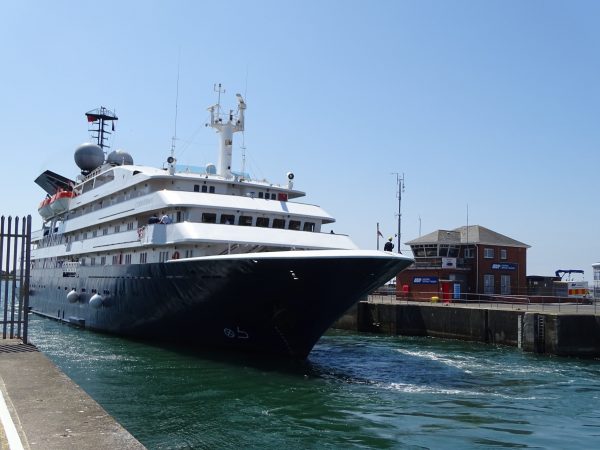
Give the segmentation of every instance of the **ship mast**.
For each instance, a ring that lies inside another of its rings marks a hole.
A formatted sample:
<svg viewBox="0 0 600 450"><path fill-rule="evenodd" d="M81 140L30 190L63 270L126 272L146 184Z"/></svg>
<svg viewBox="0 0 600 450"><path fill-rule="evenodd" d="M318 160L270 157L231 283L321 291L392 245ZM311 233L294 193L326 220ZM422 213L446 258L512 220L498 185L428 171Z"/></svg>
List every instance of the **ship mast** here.
<svg viewBox="0 0 600 450"><path fill-rule="evenodd" d="M231 167L232 159L233 133L244 131L244 112L246 108L246 103L240 94L236 94L238 102L238 109L235 115L231 109L224 122L221 112L220 95L225 92L220 83L213 88L218 94L218 103L208 108L208 110L211 114L211 119L208 125L217 130L220 137L220 145L219 160L217 168L217 175L227 179L232 177Z"/></svg>
<svg viewBox="0 0 600 450"><path fill-rule="evenodd" d="M119 119L114 112L102 106L99 108L85 113L86 116L91 128L87 131L90 131L93 138L97 139L97 145L104 150L110 148L110 146L106 144L106 141L115 129L115 121ZM109 121L111 124L111 132L107 129Z"/></svg>

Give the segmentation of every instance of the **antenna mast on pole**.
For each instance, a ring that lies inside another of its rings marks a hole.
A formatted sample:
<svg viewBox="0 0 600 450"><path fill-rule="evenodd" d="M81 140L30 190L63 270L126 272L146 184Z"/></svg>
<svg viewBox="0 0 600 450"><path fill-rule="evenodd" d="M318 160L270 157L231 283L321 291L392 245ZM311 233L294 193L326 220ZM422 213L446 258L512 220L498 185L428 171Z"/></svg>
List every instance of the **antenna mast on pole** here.
<svg viewBox="0 0 600 450"><path fill-rule="evenodd" d="M400 247L401 243L401 206L402 194L404 191L405 186L404 181L404 174L400 175L400 173L394 172L393 175L396 175L397 188L398 208L398 215L397 213L398 220L397 247L398 253L401 253Z"/></svg>

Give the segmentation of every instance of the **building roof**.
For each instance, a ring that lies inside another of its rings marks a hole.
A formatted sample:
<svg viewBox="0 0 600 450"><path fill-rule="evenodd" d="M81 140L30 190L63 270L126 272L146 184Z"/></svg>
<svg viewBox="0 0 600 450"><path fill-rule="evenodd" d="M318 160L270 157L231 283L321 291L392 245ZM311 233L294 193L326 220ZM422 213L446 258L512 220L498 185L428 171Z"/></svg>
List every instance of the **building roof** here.
<svg viewBox="0 0 600 450"><path fill-rule="evenodd" d="M464 245L469 244L483 244L510 247L517 247L530 248L530 246L489 229L479 225L471 225L457 228L453 230L438 230L405 243L407 245L430 244L460 244Z"/></svg>

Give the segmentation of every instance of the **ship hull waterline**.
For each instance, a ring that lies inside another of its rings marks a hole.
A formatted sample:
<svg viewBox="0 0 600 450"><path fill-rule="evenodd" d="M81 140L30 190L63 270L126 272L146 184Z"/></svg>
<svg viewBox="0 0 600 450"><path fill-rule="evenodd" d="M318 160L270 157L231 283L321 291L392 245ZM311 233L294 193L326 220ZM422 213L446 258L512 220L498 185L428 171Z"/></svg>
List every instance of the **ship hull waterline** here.
<svg viewBox="0 0 600 450"><path fill-rule="evenodd" d="M56 268L32 270L30 305L32 312L94 330L130 337L162 341L177 341L196 348L226 347L294 358L305 358L323 333L349 308L367 294L390 279L413 262L410 258L390 253L367 251L314 251L246 254L184 259L162 263L97 266L80 266L75 273ZM77 293L76 300L67 297L72 290Z"/></svg>

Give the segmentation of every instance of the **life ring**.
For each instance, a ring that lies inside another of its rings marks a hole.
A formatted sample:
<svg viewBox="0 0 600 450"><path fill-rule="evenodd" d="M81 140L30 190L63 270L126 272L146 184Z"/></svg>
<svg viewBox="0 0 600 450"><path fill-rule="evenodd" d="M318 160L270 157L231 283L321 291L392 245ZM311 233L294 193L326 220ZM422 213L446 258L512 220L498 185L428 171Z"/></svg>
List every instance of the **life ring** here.
<svg viewBox="0 0 600 450"><path fill-rule="evenodd" d="M175 251L172 256L172 259L177 260L175 259L179 259L180 255L178 251Z"/></svg>

